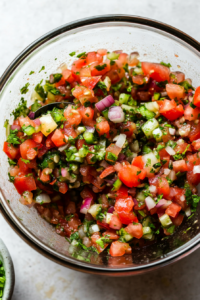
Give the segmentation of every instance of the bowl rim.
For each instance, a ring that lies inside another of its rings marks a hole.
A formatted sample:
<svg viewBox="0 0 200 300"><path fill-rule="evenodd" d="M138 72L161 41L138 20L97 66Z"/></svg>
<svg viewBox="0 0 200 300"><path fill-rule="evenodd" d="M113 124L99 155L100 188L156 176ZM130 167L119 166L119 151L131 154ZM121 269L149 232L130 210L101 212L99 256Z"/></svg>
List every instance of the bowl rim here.
<svg viewBox="0 0 200 300"><path fill-rule="evenodd" d="M110 14L108 15L102 15L76 20L58 27L50 31L37 39L23 50L11 63L4 72L0 78L0 92L1 92L7 81L16 68L20 65L22 61L36 49L43 44L58 35L68 31L82 27L87 25L98 24L109 22L127 22L137 24L145 25L152 28L158 29L173 36L178 38L199 52L200 50L199 42L187 34L176 28L161 22L151 19L143 17L131 15L115 15ZM33 239L20 230L19 226L13 221L11 216L8 215L1 199L1 192L0 194L0 209L2 210L2 214L6 220L19 236L28 244L37 251L55 262L72 269L93 274L97 274L115 276L126 276L139 274L148 271L154 270L160 267L176 261L190 254L200 246L198 239L189 246L178 253L172 255L172 257L167 257L161 261L152 262L150 266L142 266L134 268L132 267L111 269L107 269L99 266L91 266L82 262L78 262L74 259L74 264L66 260L65 261L47 251L37 244L33 242ZM69 260L73 262L73 259Z"/></svg>
<svg viewBox="0 0 200 300"><path fill-rule="evenodd" d="M0 239L0 257L2 257L4 269L5 269L6 282L5 284L3 296L2 300L7 300L11 299L14 290L15 280L15 275L14 268L11 256L6 246L1 238Z"/></svg>

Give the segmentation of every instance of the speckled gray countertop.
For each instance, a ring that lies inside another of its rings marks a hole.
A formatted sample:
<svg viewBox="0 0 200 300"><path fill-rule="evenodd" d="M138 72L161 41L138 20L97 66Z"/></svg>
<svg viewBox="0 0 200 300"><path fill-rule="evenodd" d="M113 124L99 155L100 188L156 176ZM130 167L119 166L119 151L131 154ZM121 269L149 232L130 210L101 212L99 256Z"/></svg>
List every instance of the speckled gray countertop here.
<svg viewBox="0 0 200 300"><path fill-rule="evenodd" d="M77 300L98 300L102 299L111 300L119 299L128 300L132 299L143 300L175 300L179 299L186 300L195 300L200 299L200 249L186 258L175 264L147 274L128 278L106 278L79 273L60 266L48 260L33 250L17 236L0 215L0 235L9 249L14 263L16 275L16 282L13 300L62 300L66 299ZM55 27L74 20L95 15L106 14L128 14L145 16L165 22L180 29L200 41L200 2L196 0L171 0L167 1L161 0L103 0L99 1L87 0L57 0L52 1L42 0L0 0L0 75L18 53L34 40Z"/></svg>

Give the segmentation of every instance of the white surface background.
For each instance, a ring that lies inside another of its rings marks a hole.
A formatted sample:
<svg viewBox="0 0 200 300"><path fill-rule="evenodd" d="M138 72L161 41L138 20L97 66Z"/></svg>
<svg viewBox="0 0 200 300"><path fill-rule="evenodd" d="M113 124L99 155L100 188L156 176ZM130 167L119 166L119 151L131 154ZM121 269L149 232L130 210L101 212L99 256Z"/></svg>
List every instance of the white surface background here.
<svg viewBox="0 0 200 300"><path fill-rule="evenodd" d="M48 260L33 250L16 235L0 215L0 235L6 244L13 258L16 276L16 282L13 300L42 300L46 299L57 300L69 299L74 300L98 300L102 299L111 300L120 299L127 300L131 299L144 300L163 300L170 299L195 300L200 299L200 249L188 257L177 263L146 275L126 278L106 278L84 274L69 270ZM180 29L200 41L200 2L196 0L171 0L167 1L161 0L103 0L99 1L89 0L28 0L0 0L0 75L20 51L37 38L56 27L71 21L90 16L104 14L125 14L140 15L165 22Z"/></svg>

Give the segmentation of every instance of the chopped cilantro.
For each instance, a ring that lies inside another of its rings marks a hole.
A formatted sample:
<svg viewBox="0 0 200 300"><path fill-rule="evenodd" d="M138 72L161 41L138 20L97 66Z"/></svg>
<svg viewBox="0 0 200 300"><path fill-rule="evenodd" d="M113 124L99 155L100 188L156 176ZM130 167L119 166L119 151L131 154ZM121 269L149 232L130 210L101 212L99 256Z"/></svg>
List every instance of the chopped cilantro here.
<svg viewBox="0 0 200 300"><path fill-rule="evenodd" d="M162 62L160 64L169 68L172 67L170 63L166 63Z"/></svg>
<svg viewBox="0 0 200 300"><path fill-rule="evenodd" d="M28 74L31 75L35 73L36 72L32 71Z"/></svg>
<svg viewBox="0 0 200 300"><path fill-rule="evenodd" d="M74 52L72 52L69 54L71 57L75 55L76 54L75 50Z"/></svg>
<svg viewBox="0 0 200 300"><path fill-rule="evenodd" d="M16 128L15 130L11 130L9 136L7 137L7 141L9 144L16 145L20 144L20 141L17 135L16 135L18 131Z"/></svg>
<svg viewBox="0 0 200 300"><path fill-rule="evenodd" d="M107 66L107 64L102 64L104 65L99 65L95 66L95 70L96 68L99 72L100 71L104 70Z"/></svg>
<svg viewBox="0 0 200 300"><path fill-rule="evenodd" d="M84 52L79 54L78 53L77 58L85 58L86 56L86 52Z"/></svg>
<svg viewBox="0 0 200 300"><path fill-rule="evenodd" d="M28 86L29 88L30 83L26 83L25 86L20 89L21 94L25 94L29 91Z"/></svg>
<svg viewBox="0 0 200 300"><path fill-rule="evenodd" d="M44 70L45 70L45 66L42 66L41 71L40 69L39 73Z"/></svg>
<svg viewBox="0 0 200 300"><path fill-rule="evenodd" d="M16 119L21 116L22 116L26 117L29 112L29 109L27 107L27 101L24 100L24 98L21 98L20 103L19 102L18 106L12 113L14 117L14 119Z"/></svg>

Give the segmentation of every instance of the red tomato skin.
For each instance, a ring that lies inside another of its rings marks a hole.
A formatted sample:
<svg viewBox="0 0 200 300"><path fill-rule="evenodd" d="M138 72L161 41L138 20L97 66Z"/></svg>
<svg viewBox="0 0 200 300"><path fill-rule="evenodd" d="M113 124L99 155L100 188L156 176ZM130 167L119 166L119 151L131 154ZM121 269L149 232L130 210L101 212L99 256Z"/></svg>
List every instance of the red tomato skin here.
<svg viewBox="0 0 200 300"><path fill-rule="evenodd" d="M145 168L144 167L144 162L142 156L138 156L134 158L132 162L132 165L137 167L141 169Z"/></svg>
<svg viewBox="0 0 200 300"><path fill-rule="evenodd" d="M195 106L200 107L200 86L198 87L197 88L194 95L194 105L197 105Z"/></svg>
<svg viewBox="0 0 200 300"><path fill-rule="evenodd" d="M185 94L184 87L176 84L171 84L171 83L166 85L166 91L170 99L174 99L177 98L179 100L184 98L185 96Z"/></svg>
<svg viewBox="0 0 200 300"><path fill-rule="evenodd" d="M196 151L199 151L200 149L200 139L197 140L192 142L193 149Z"/></svg>
<svg viewBox="0 0 200 300"><path fill-rule="evenodd" d="M109 226L110 228L116 230L120 230L122 227L122 223L117 215L113 214L110 221Z"/></svg>
<svg viewBox="0 0 200 300"><path fill-rule="evenodd" d="M157 63L142 62L142 68L144 75L149 75L150 77L158 82L165 81L169 81L170 77L170 70L169 68L164 66ZM152 72L153 71L155 72Z"/></svg>
<svg viewBox="0 0 200 300"><path fill-rule="evenodd" d="M200 121L198 124L194 124L192 121L191 126L191 130L188 136L191 142L200 138Z"/></svg>
<svg viewBox="0 0 200 300"><path fill-rule="evenodd" d="M25 175L21 174L17 176L16 176L14 180L14 183L15 187L17 190L19 194L23 194L26 191L32 191L37 189L35 181L33 177L32 176L28 176L28 177Z"/></svg>
<svg viewBox="0 0 200 300"><path fill-rule="evenodd" d="M29 162L31 163L27 163L27 164L21 160L21 157L18 161L18 165L20 169L20 172L25 173L30 169L35 169L37 166L36 160L33 160Z"/></svg>
<svg viewBox="0 0 200 300"><path fill-rule="evenodd" d="M59 192L63 194L66 194L67 190L68 192L68 187L66 183L64 182L59 182L57 183L59 187Z"/></svg>
<svg viewBox="0 0 200 300"><path fill-rule="evenodd" d="M128 250L130 254L130 247L128 243L124 243L116 241L114 242L112 242L109 252L110 252L110 255L115 257L118 256L123 256L127 251Z"/></svg>
<svg viewBox="0 0 200 300"><path fill-rule="evenodd" d="M65 145L66 143L64 139L64 135L61 129L56 129L53 134L51 138L52 142L54 143L56 147L59 147Z"/></svg>
<svg viewBox="0 0 200 300"><path fill-rule="evenodd" d="M44 136L42 132L37 132L39 133L34 133L32 136L32 138L36 143L41 144Z"/></svg>
<svg viewBox="0 0 200 300"><path fill-rule="evenodd" d="M104 170L100 175L101 180L102 179L107 176L113 173L114 171L115 173L114 167L112 166L110 166Z"/></svg>
<svg viewBox="0 0 200 300"><path fill-rule="evenodd" d="M103 236L109 236L109 239L116 240L119 238L119 235L117 235L115 230L107 229L109 230L106 230L103 234Z"/></svg>
<svg viewBox="0 0 200 300"><path fill-rule="evenodd" d="M158 181L158 185L157 190L158 194L163 194L163 196L164 198L168 196L170 192L170 188L167 180L163 177L161 178L159 178Z"/></svg>
<svg viewBox="0 0 200 300"><path fill-rule="evenodd" d="M115 209L115 211L119 212L117 213L122 212L130 212L132 209L134 205L134 204L133 200L131 196L130 196L126 198L117 199L114 207Z"/></svg>
<svg viewBox="0 0 200 300"><path fill-rule="evenodd" d="M14 159L18 159L20 155L20 150L18 146L16 147L15 147L7 142L4 142L3 150L8 157L13 160Z"/></svg>
<svg viewBox="0 0 200 300"><path fill-rule="evenodd" d="M185 108L184 115L185 119L189 121L192 121L198 119L198 118L200 114L200 109L199 107L193 108L189 105L191 104L188 104Z"/></svg>
<svg viewBox="0 0 200 300"><path fill-rule="evenodd" d="M131 188L134 187L138 187L136 186L140 185L140 180L137 174L138 173L142 171L138 168L134 166L130 165L124 165L120 170L118 174L119 179L127 186Z"/></svg>
<svg viewBox="0 0 200 300"><path fill-rule="evenodd" d="M183 221L184 217L184 215L180 214L178 214L175 218L171 217L171 219L174 225L176 226L180 226Z"/></svg>
<svg viewBox="0 0 200 300"><path fill-rule="evenodd" d="M120 220L122 224L126 224L127 225L134 222L134 223L138 223L138 219L137 218L133 212L118 212L118 215Z"/></svg>
<svg viewBox="0 0 200 300"><path fill-rule="evenodd" d="M116 199L124 198L128 197L128 188L124 186L121 186L119 190L115 193L117 193L117 198Z"/></svg>
<svg viewBox="0 0 200 300"><path fill-rule="evenodd" d="M108 121L104 120L102 121L101 122L96 124L96 130L99 135L100 136L104 134L105 134L109 133L110 129L110 125L109 125Z"/></svg>
<svg viewBox="0 0 200 300"><path fill-rule="evenodd" d="M181 209L181 206L177 205L179 204L171 203L167 208L165 211L165 213L171 217L175 218L177 216Z"/></svg>
<svg viewBox="0 0 200 300"><path fill-rule="evenodd" d="M38 144L34 141L31 139L29 139L27 140L20 145L20 150L21 156L23 159L27 159L27 153L29 149L31 149L36 148Z"/></svg>
<svg viewBox="0 0 200 300"><path fill-rule="evenodd" d="M182 105L180 104L177 106L174 100L166 100L166 98L163 102L163 104L160 108L159 111L162 115L168 119L168 120L173 121L179 118L180 117L184 114L184 110Z"/></svg>
<svg viewBox="0 0 200 300"><path fill-rule="evenodd" d="M142 224L140 223L136 224L130 224L126 227L125 228L126 232L127 232L132 236L138 239L140 239L143 235L143 233Z"/></svg>
<svg viewBox="0 0 200 300"><path fill-rule="evenodd" d="M185 160L181 160L177 161L174 161L173 164L173 170L176 172L184 172L188 171L188 168L186 163Z"/></svg>
<svg viewBox="0 0 200 300"><path fill-rule="evenodd" d="M101 76L97 76L93 77L80 77L80 80L83 85L88 88L92 90L93 88L94 90L95 85L98 83L101 78Z"/></svg>

